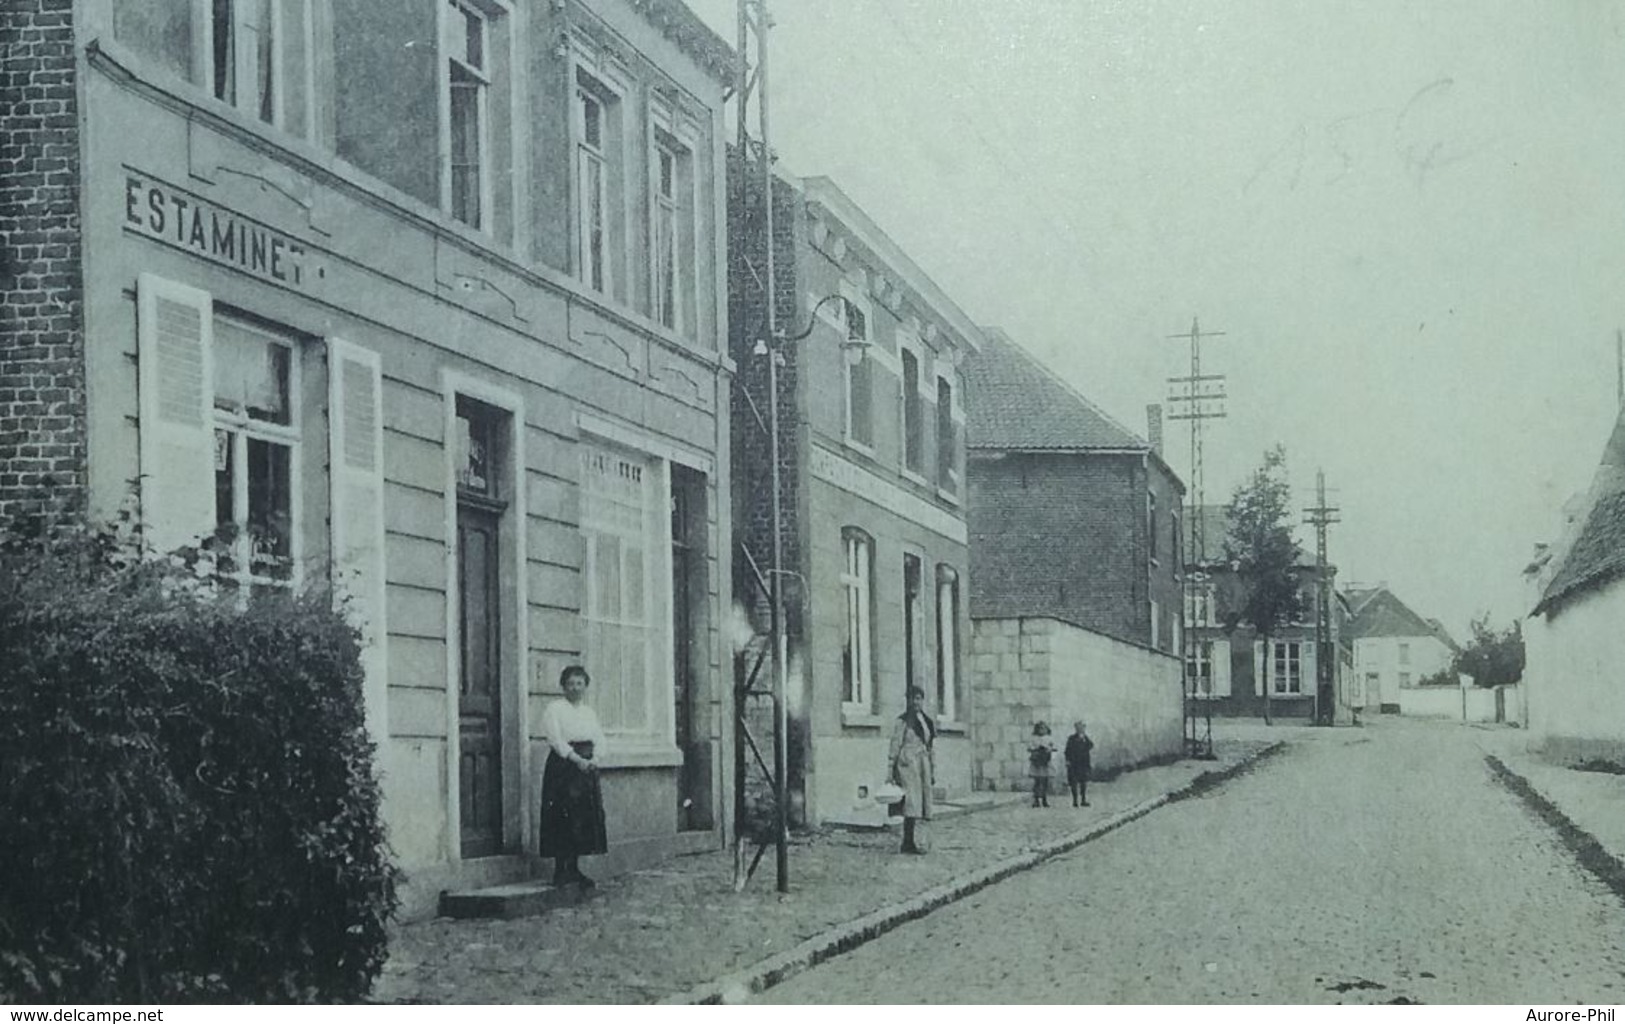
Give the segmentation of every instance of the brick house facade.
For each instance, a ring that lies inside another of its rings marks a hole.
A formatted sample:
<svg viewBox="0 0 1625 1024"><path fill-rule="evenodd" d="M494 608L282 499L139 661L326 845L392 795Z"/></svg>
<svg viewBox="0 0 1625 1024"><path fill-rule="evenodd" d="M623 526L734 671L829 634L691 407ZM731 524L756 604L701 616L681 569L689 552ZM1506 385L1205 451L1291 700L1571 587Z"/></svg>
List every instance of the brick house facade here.
<svg viewBox="0 0 1625 1024"><path fill-rule="evenodd" d="M980 399L971 411L968 429L972 615L980 619L1048 615L1120 640L1177 656L1180 645L1182 483L1147 442L1116 422L1020 348L1003 330L984 328L989 344L966 367L967 384Z"/></svg>
<svg viewBox="0 0 1625 1024"><path fill-rule="evenodd" d="M44 0L5 11L3 44L0 48L0 90L8 99L0 109L0 302L6 312L0 324L0 517L16 514L43 497L82 498L86 481L84 344L79 191L80 128L74 3L70 0Z"/></svg>
<svg viewBox="0 0 1625 1024"><path fill-rule="evenodd" d="M969 790L967 630L963 425L967 403L957 366L982 343L975 325L857 205L827 178L774 178L777 314L781 336L779 370L781 505L789 699L791 818L801 823L874 817L871 789L885 780L892 720L904 709L908 686L922 687L941 726L937 745L938 787L947 791ZM737 253L732 276L737 374L733 415L736 540L735 600L753 638L739 647L735 678L771 688L764 648L768 622L762 574L768 570L772 535L766 356L757 345L766 335L761 292L765 230L735 232L749 240ZM734 182L732 196L752 200L731 214L742 228L760 216L760 182ZM767 733L767 702L759 700L745 710L760 736Z"/></svg>
<svg viewBox="0 0 1625 1024"><path fill-rule="evenodd" d="M45 480L82 487L92 513L104 516L135 500L148 542L162 551L229 527L238 584L257 590L333 581L350 596L366 641L366 723L377 744L390 846L406 874L405 914L429 913L440 890L524 877L536 871L538 787L547 748L538 723L564 665L585 661L610 739L602 760L612 850L597 869L611 871L723 843L729 801L728 650L722 626L731 571L723 103L733 51L678 0L594 0L552 5L490 0L48 0L7 12L0 139L0 291L0 512L14 511Z"/></svg>

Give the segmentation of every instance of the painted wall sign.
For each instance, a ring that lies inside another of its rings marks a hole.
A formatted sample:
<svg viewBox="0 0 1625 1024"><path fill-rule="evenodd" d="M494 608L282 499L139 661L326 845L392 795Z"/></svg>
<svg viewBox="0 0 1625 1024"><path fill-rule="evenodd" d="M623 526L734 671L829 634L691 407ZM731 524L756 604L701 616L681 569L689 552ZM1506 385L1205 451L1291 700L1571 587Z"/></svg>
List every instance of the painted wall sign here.
<svg viewBox="0 0 1625 1024"><path fill-rule="evenodd" d="M933 504L817 445L813 445L809 456L809 468L813 476L882 508L890 510L960 544L967 544L968 530L964 520Z"/></svg>
<svg viewBox="0 0 1625 1024"><path fill-rule="evenodd" d="M325 268L301 242L244 216L201 199L192 194L127 168L124 183L124 228L268 280L299 287L325 276Z"/></svg>

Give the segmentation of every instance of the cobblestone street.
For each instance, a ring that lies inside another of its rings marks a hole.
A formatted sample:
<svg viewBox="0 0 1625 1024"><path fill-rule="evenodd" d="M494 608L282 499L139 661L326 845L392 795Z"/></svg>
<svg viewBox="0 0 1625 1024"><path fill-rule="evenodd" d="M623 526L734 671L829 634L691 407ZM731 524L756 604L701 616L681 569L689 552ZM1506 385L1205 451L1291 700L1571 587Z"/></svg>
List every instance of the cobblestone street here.
<svg viewBox="0 0 1625 1024"><path fill-rule="evenodd" d="M745 892L731 891L731 857L721 852L675 859L657 868L602 882L593 899L534 918L502 921L435 920L398 927L373 999L385 1002L491 1002L630 1003L657 1001L785 950L815 934L1070 833L1188 783L1204 771L1220 769L1265 746L1272 736L1220 742L1218 762L1188 761L1130 772L1090 788L1091 808L1071 809L1064 797L1047 811L1028 808L1023 794L998 794L1015 804L933 822L927 834L932 849L924 858L897 855L897 832L859 833L829 830L796 839L790 851L792 892L782 898L775 892L771 851Z"/></svg>
<svg viewBox="0 0 1625 1024"><path fill-rule="evenodd" d="M1289 751L1206 798L1181 802L882 937L762 994L774 1002L1389 1003L1617 1003L1625 998L1625 905L1574 861L1552 831L1490 775L1483 758L1505 736L1453 725L1389 720L1362 730L1301 732Z"/></svg>

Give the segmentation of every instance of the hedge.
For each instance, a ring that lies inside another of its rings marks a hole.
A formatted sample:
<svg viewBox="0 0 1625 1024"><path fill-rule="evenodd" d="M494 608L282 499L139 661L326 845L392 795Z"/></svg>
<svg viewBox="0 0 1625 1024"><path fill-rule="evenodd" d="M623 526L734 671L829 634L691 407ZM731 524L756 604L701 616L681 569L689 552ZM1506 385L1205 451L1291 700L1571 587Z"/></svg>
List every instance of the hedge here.
<svg viewBox="0 0 1625 1024"><path fill-rule="evenodd" d="M128 536L75 524L35 525L0 537L0 880L0 998L29 1002L346 1001L364 998L383 962L397 879L384 840L371 743L364 730L358 637L324 593L258 595L246 602L210 582L206 561L195 551L157 560L133 556Z"/></svg>

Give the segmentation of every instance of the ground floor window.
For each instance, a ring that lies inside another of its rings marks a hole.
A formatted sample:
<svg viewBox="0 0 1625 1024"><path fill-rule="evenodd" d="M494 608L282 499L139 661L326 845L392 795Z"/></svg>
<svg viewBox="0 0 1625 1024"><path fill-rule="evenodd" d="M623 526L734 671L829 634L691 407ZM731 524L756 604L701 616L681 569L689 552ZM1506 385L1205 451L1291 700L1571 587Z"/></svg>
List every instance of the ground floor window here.
<svg viewBox="0 0 1625 1024"><path fill-rule="evenodd" d="M664 499L660 460L605 446L582 444L581 532L585 542L584 587L585 659L594 682L592 700L607 732L653 737L666 731L666 718L656 701L669 691L663 683L671 657L668 628L660 613L670 607L671 576L664 568L664 556L671 548L669 510L659 504Z"/></svg>
<svg viewBox="0 0 1625 1024"><path fill-rule="evenodd" d="M1302 641L1271 641L1271 648L1269 684L1272 688L1271 692L1277 695L1297 695L1303 693L1302 652Z"/></svg>
<svg viewBox="0 0 1625 1024"><path fill-rule="evenodd" d="M1186 662L1187 692L1200 697L1209 697L1213 695L1213 641L1195 641L1191 646Z"/></svg>
<svg viewBox="0 0 1625 1024"><path fill-rule="evenodd" d="M957 628L959 620L960 604L959 574L949 565L938 565L937 570L937 705L939 716L946 721L957 721L959 711L959 668L960 646Z"/></svg>
<svg viewBox="0 0 1625 1024"><path fill-rule="evenodd" d="M873 657L871 609L873 598L873 573L874 541L866 533L855 528L845 528L842 533L844 560L841 581L846 600L842 634L842 703L868 710L873 700L874 661Z"/></svg>

